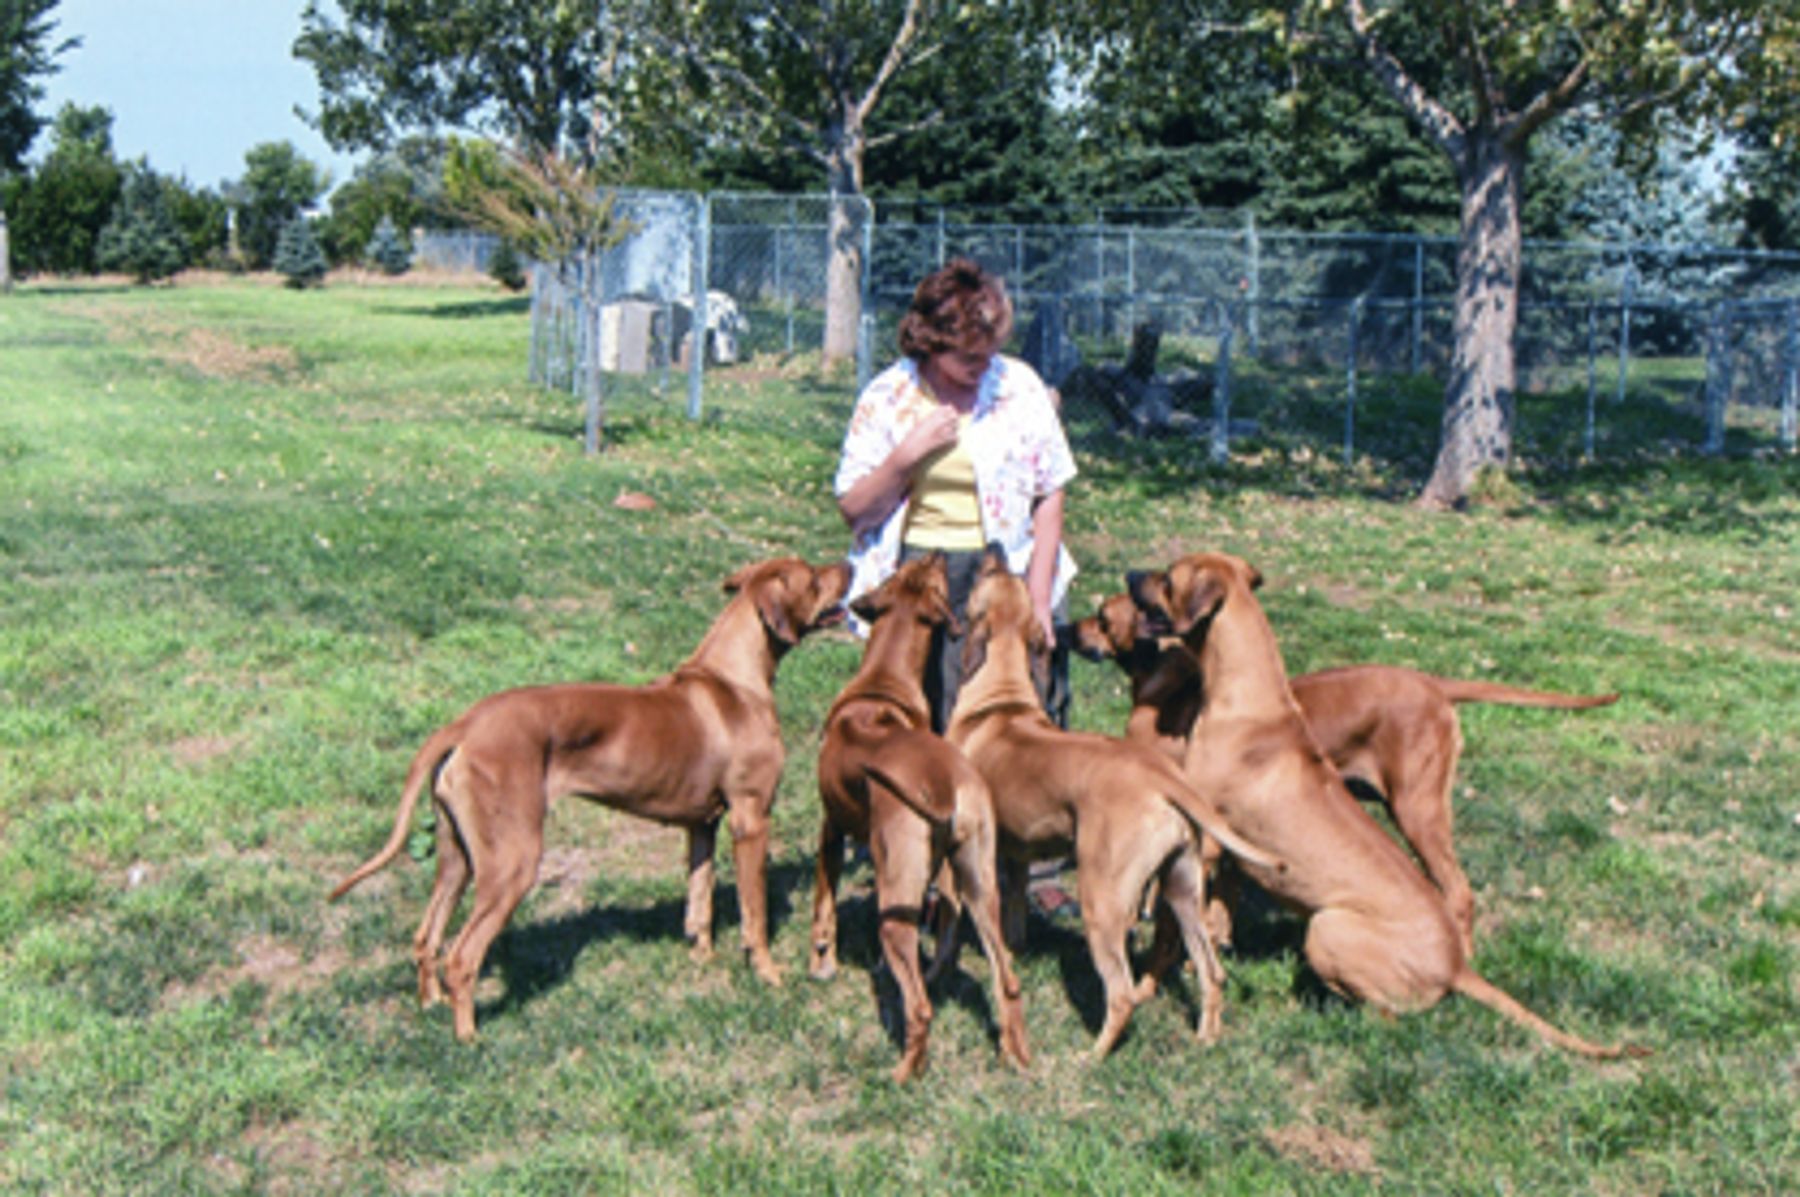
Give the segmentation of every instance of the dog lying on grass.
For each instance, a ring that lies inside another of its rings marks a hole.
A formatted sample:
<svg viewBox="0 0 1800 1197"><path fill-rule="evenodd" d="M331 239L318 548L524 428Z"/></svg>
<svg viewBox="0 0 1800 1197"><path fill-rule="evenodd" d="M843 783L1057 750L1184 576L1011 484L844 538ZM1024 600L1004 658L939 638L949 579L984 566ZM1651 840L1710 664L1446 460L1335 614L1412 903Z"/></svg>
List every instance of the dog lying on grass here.
<svg viewBox="0 0 1800 1197"><path fill-rule="evenodd" d="M1455 705L1476 702L1559 709L1584 709L1612 704L1619 694L1571 695L1483 681L1445 678L1406 668L1368 664L1326 669L1291 679L1290 689L1316 742L1360 797L1370 791L1384 803L1430 879L1441 889L1462 937L1465 955L1473 952L1474 897L1453 845L1452 783L1464 743ZM1177 638L1152 636L1131 596L1121 593L1103 600L1095 614L1075 623L1075 650L1092 661L1112 659L1129 677L1132 699L1126 737L1158 746L1178 761L1185 759L1188 737L1203 702L1199 662ZM1222 941L1229 941L1229 917L1222 932L1216 921L1209 924Z"/></svg>
<svg viewBox="0 0 1800 1197"><path fill-rule="evenodd" d="M841 618L850 572L844 563L816 567L793 557L747 566L724 583L732 597L694 653L668 676L640 687L578 683L517 689L489 695L427 739L410 766L392 833L381 850L342 881L329 895L334 900L397 857L405 843L414 806L427 785L436 810L437 879L413 943L421 1004L449 1000L458 1040L475 1037L474 989L486 951L537 878L547 806L558 796L577 795L626 812L687 829L689 878L685 926L696 959L711 956L715 841L720 818L728 819L734 846L743 940L753 969L766 983L780 983L768 945L765 880L771 806L784 759L772 688L778 662L806 633ZM474 908L443 958L441 984L438 955L448 921L471 879L475 887Z"/></svg>

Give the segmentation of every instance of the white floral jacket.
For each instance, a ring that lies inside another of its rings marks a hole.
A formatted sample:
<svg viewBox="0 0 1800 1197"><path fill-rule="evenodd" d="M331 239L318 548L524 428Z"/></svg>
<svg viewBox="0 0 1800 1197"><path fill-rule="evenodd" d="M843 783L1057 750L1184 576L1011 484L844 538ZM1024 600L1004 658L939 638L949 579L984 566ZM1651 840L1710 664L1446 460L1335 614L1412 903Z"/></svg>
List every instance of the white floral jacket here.
<svg viewBox="0 0 1800 1197"><path fill-rule="evenodd" d="M996 354L983 376L965 439L974 466L984 539L1002 543L1014 573L1024 573L1033 551L1032 512L1035 501L1064 487L1076 475L1076 466L1051 395L1033 368L1016 358ZM905 357L872 380L859 397L847 430L833 490L840 497L883 461L937 401L920 380L916 361ZM854 574L846 602L881 584L897 567L909 501L905 497L886 518L854 539L849 559ZM1060 602L1077 569L1065 546L1059 545L1051 602ZM867 631L853 620L860 635Z"/></svg>

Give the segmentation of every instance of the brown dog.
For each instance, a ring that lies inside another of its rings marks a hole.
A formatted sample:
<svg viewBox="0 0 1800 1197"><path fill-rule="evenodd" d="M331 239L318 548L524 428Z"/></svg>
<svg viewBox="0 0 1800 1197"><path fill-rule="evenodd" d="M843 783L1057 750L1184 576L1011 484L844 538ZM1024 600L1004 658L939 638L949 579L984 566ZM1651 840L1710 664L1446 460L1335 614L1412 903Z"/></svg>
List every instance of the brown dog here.
<svg viewBox="0 0 1800 1197"><path fill-rule="evenodd" d="M1032 662L1047 650L1024 583L1008 571L1003 554L990 549L968 602L963 685L951 717L947 735L981 771L993 792L1003 851L1021 878L1029 861L1074 853L1086 940L1106 993L1106 1018L1093 1048L1096 1059L1111 1050L1140 998L1132 981L1126 941L1142 897L1153 878L1190 954L1200 967L1202 1007L1198 1031L1203 1043L1216 1038L1221 1027L1223 972L1198 914L1204 905L1204 884L1198 849L1199 832L1215 835L1232 851L1250 851L1268 873L1280 871L1274 860L1239 840L1209 800L1184 781L1178 768L1155 749L1111 737L1062 731L1045 715L1032 682Z"/></svg>
<svg viewBox="0 0 1800 1197"><path fill-rule="evenodd" d="M744 944L755 972L771 985L780 982L767 942L765 873L770 809L784 758L772 689L777 663L804 634L841 615L850 572L843 563L818 568L790 557L745 567L724 584L731 598L691 658L667 676L642 687L575 684L516 689L485 697L426 741L409 769L392 834L382 849L331 891L333 900L396 857L405 842L412 812L427 781L437 810L437 873L432 895L414 940L421 1003L449 999L459 1040L475 1035L474 988L487 948L536 880L548 803L558 796L578 795L636 815L688 828L689 864L686 929L698 959L712 950L713 851L719 820L727 816L733 838ZM446 925L471 877L475 885L474 908L444 958L441 988L437 956Z"/></svg>
<svg viewBox="0 0 1800 1197"><path fill-rule="evenodd" d="M1304 952L1315 973L1333 990L1393 1013L1429 1008L1450 991L1464 994L1528 1027L1558 1046L1590 1056L1613 1057L1627 1049L1593 1044L1556 1028L1473 971L1446 902L1394 840L1359 806L1312 736L1289 686L1275 637L1252 591L1261 578L1247 562L1222 554L1197 554L1181 558L1163 573L1132 574L1129 589L1141 610L1168 622L1200 663L1203 701L1188 744L1185 769L1197 788L1213 797L1235 833L1288 865L1281 873L1242 856L1238 863L1256 882L1309 916Z"/></svg>
<svg viewBox="0 0 1800 1197"><path fill-rule="evenodd" d="M1347 779L1360 782L1383 801L1432 881L1442 890L1463 939L1465 954L1473 953L1474 893L1454 851L1451 789L1463 742L1455 704L1477 702L1559 709L1589 709L1614 703L1619 694L1571 695L1488 682L1443 678L1408 668L1370 664L1329 669L1292 678L1290 687L1308 726L1323 752ZM1178 639L1152 637L1129 594L1117 594L1103 601L1096 614L1075 624L1076 651L1093 660L1113 659L1130 679L1133 707L1127 723L1127 737L1155 744L1178 760L1184 760L1188 735L1202 703L1199 663Z"/></svg>
<svg viewBox="0 0 1800 1197"><path fill-rule="evenodd" d="M836 973L837 891L847 836L869 845L874 866L882 950L905 1003L905 1045L893 1079L903 1082L924 1069L932 1010L919 967L919 922L926 888L947 855L958 900L966 903L992 969L1001 1051L1022 1069L1028 1065L1019 983L999 927L999 898L995 875L997 831L989 786L962 754L933 732L922 680L935 628L953 623L943 556L932 554L904 564L883 585L851 604L856 614L872 626L861 669L838 696L827 717L817 772L823 808L812 919L812 976L825 980Z"/></svg>

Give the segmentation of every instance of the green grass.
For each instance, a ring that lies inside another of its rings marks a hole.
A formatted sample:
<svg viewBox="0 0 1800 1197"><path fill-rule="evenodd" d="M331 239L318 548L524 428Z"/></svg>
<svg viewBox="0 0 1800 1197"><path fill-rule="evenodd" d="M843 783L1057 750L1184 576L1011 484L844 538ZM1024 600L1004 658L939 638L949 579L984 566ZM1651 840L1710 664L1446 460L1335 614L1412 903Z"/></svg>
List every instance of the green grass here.
<svg viewBox="0 0 1800 1197"><path fill-rule="evenodd" d="M1071 412L1081 469L1068 510L1080 610L1117 585L1124 569L1215 546L1253 559L1291 671L1375 660L1561 689L1624 691L1617 707L1573 714L1465 707L1457 837L1478 897L1480 968L1549 1018L1592 1038L1646 1043L1652 1058L1600 1066L1562 1056L1467 1001L1391 1022L1316 995L1301 973L1295 920L1271 911L1231 958L1225 1040L1205 1051L1192 1044L1190 988L1146 1005L1113 1059L1088 1062L1099 993L1073 918L1037 918L1021 961L1035 1068L1019 1077L996 1062L979 953L938 986L931 1071L905 1090L886 1081L896 1048L878 1021L867 869L850 871L838 981L804 978L819 719L859 658L853 641L823 637L789 656L777 684L789 758L777 807L772 904L786 987L762 988L732 950L694 966L682 941L680 835L574 803L554 812L542 881L497 944L479 994L480 1044L457 1046L445 1011L416 1009L408 949L431 869L405 860L332 906L324 892L384 838L409 756L432 728L492 689L556 679L649 680L686 656L719 606L721 580L744 561L781 552L830 558L845 544L828 492L850 388L769 355L710 376L703 421L684 419L685 391L627 379L609 389L608 451L584 459L576 402L525 385L525 306L484 288L336 287L309 294L246 284L148 290L26 288L0 301L0 1180L7 1192L866 1192L906 1185L970 1193L1788 1192L1800 1187L1800 810L1791 781L1800 771L1800 494L1795 462L1761 454L1705 462L1669 452L1665 426L1615 413L1601 464L1574 461L1567 426L1521 446L1527 467L1465 516L1427 516L1403 502L1429 461L1434 395L1421 379L1369 380L1372 436L1348 468L1337 458L1334 380L1246 367L1265 432L1216 469L1193 443L1120 441ZM1077 725L1113 731L1126 710L1116 671L1075 662ZM725 852L718 934L736 945L736 902ZM1578 402L1574 391L1528 400L1528 417ZM1633 403L1660 412L1658 379L1645 377ZM628 489L657 501L648 513L612 505Z"/></svg>

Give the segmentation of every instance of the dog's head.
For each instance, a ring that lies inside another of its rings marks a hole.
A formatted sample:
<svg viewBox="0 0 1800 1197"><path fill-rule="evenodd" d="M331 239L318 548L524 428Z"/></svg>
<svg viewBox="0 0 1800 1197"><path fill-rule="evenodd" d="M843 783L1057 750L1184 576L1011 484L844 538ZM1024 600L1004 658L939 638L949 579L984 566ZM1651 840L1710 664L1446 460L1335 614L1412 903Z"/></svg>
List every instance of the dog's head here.
<svg viewBox="0 0 1800 1197"><path fill-rule="evenodd" d="M965 681L975 676L986 663L990 644L998 637L1019 636L1025 641L1034 679L1041 681L1039 675L1048 671L1050 645L1034 613L1030 596L1024 581L1012 573L1004 553L997 544L990 544L986 550L968 601L966 611L968 627L963 647L962 672Z"/></svg>
<svg viewBox="0 0 1800 1197"><path fill-rule="evenodd" d="M1113 659L1123 662L1145 636L1142 630L1140 613L1129 594L1119 593L1102 600L1094 615L1081 619L1074 624L1074 650L1085 658L1096 662Z"/></svg>
<svg viewBox="0 0 1800 1197"><path fill-rule="evenodd" d="M851 609L858 618L871 625L892 611L904 610L914 619L930 627L943 626L955 637L963 633L950 604L947 570L943 553L933 552L903 564L881 585L851 602Z"/></svg>
<svg viewBox="0 0 1800 1197"><path fill-rule="evenodd" d="M798 558L785 557L744 566L724 582L725 593L743 595L755 609L771 640L782 650L796 645L803 636L818 628L842 621L844 614L843 600L850 582L850 568L844 561L817 567Z"/></svg>
<svg viewBox="0 0 1800 1197"><path fill-rule="evenodd" d="M1242 559L1222 553L1196 553L1180 558L1163 572L1133 571L1127 575L1127 592L1143 618L1143 629L1152 635L1176 635L1192 642L1195 635L1204 636L1205 629L1235 589L1247 593L1261 586L1262 574Z"/></svg>

